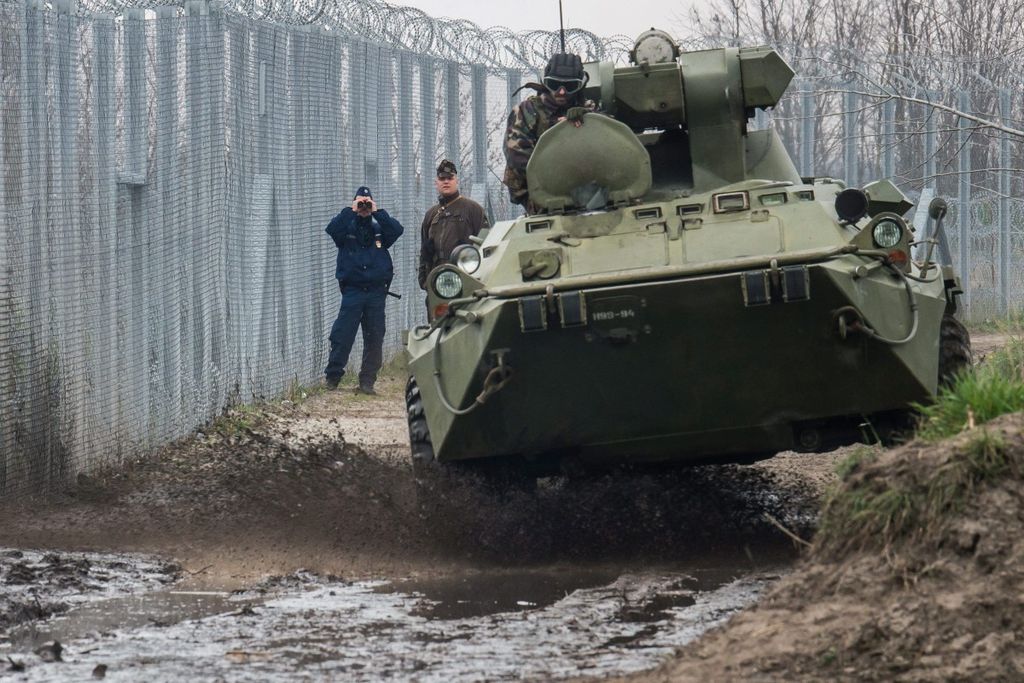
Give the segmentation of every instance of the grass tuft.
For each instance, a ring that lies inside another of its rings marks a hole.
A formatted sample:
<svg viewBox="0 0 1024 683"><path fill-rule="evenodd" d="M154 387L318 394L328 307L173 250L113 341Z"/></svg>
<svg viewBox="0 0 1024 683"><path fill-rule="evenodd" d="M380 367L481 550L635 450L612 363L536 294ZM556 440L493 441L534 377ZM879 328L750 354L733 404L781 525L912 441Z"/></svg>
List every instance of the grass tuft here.
<svg viewBox="0 0 1024 683"><path fill-rule="evenodd" d="M967 323L969 330L973 333L988 333L1019 334L1024 332L1024 310L1010 311L1005 317L987 318L980 320L972 320Z"/></svg>
<svg viewBox="0 0 1024 683"><path fill-rule="evenodd" d="M212 421L204 430L224 438L239 437L250 432L261 425L265 419L257 404L240 404L227 409L223 414Z"/></svg>
<svg viewBox="0 0 1024 683"><path fill-rule="evenodd" d="M841 481L827 496L814 546L819 551L838 553L871 548L887 550L896 544L919 539L936 530L952 515L962 511L981 485L1007 476L1020 478L1024 472L1024 456L1019 449L1008 449L1002 434L985 429L983 425L1000 415L1024 411L1024 341L1014 337L1005 347L993 353L981 365L959 375L951 385L942 389L933 404L917 407L921 414L916 435L923 441L933 443L971 429L975 431L955 449L918 451L916 459L911 451L898 452L882 466L876 466L882 451L866 447L858 448L836 468Z"/></svg>
<svg viewBox="0 0 1024 683"><path fill-rule="evenodd" d="M990 355L983 365L959 375L951 385L941 389L933 404L917 407L921 415L916 436L928 441L935 441L955 435L967 428L983 424L1001 415L1024 410L1024 341L1012 338L1008 345Z"/></svg>
<svg viewBox="0 0 1024 683"><path fill-rule="evenodd" d="M1008 449L1001 435L981 429L962 448L939 462L937 467L900 463L884 472L880 469L849 476L826 499L816 543L818 549L836 552L872 548L886 548L903 541L916 539L937 529L950 515L961 511L980 485L1008 475L1021 477L1021 455Z"/></svg>
<svg viewBox="0 0 1024 683"><path fill-rule="evenodd" d="M874 462L878 458L880 451L879 446L865 445L859 445L851 453L836 465L836 473L841 480L845 479L865 465Z"/></svg>

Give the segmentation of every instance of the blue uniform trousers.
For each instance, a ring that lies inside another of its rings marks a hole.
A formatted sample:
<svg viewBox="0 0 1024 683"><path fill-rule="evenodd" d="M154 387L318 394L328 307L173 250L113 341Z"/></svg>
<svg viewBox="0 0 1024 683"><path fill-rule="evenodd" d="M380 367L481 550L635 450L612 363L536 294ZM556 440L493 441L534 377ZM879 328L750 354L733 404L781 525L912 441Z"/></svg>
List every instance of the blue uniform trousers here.
<svg viewBox="0 0 1024 683"><path fill-rule="evenodd" d="M362 363L359 375L359 386L372 387L382 364L382 347L385 330L385 304L387 288L383 285L372 288L344 287L338 316L333 325L330 334L330 353L325 375L328 380L339 379L343 374L356 336L357 328L362 327L363 341Z"/></svg>

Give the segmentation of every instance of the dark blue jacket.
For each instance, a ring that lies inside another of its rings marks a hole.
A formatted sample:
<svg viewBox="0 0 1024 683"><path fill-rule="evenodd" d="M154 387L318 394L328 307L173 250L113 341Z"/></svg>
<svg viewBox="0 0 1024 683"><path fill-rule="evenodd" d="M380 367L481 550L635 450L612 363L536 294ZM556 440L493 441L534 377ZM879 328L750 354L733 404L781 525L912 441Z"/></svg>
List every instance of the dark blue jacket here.
<svg viewBox="0 0 1024 683"><path fill-rule="evenodd" d="M351 207L346 207L332 219L326 229L338 248L336 276L342 286L370 287L390 284L394 274L392 260L388 250L403 232L403 226L381 208L366 217L360 217Z"/></svg>

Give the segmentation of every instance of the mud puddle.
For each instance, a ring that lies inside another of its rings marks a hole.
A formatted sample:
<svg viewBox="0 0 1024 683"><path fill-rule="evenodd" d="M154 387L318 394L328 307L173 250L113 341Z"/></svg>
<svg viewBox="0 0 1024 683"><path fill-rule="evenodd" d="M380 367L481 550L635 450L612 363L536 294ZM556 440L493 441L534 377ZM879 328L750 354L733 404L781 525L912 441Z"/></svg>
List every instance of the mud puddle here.
<svg viewBox="0 0 1024 683"><path fill-rule="evenodd" d="M34 651L45 643L53 641L64 643L79 639L111 637L115 632L150 627L161 628L184 621L200 619L219 614L250 608L257 601L233 599L231 593L218 591L181 591L169 590L111 599L99 600L72 608L41 623L30 623L12 629L7 637L11 651L18 652Z"/></svg>
<svg viewBox="0 0 1024 683"><path fill-rule="evenodd" d="M583 569L566 567L558 570L538 570L486 573L430 579L409 579L386 584L374 590L379 593L402 593L423 598L411 614L434 620L451 620L486 616L506 612L519 612L546 607L580 589L591 588L613 582L619 574L613 569Z"/></svg>
<svg viewBox="0 0 1024 683"><path fill-rule="evenodd" d="M0 645L0 655L24 667L8 674L25 681L84 680L100 667L109 681L223 680L378 680L391 677L425 681L551 679L585 675L613 675L653 668L673 651L752 602L784 570L785 558L767 557L761 562L729 557L721 565L653 568L641 571L605 566L585 567L562 565L524 569L479 569L441 577L354 582L302 572L269 580L235 593L178 590L142 585L140 594L94 600L39 623L13 628ZM48 662L41 645L56 640L62 643L62 662Z"/></svg>

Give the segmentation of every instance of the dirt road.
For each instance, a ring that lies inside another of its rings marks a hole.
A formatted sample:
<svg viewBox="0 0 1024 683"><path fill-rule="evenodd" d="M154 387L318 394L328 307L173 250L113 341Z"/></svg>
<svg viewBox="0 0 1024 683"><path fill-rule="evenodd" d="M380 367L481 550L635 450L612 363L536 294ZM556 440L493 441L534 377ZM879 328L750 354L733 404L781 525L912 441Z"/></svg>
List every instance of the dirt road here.
<svg viewBox="0 0 1024 683"><path fill-rule="evenodd" d="M375 680L393 675L420 680L491 680L615 675L654 668L680 646L751 602L788 568L796 554L793 543L765 514L798 533L809 533L819 494L831 478L836 455L810 456L787 454L750 467L712 467L662 477L624 476L575 482L542 480L536 492L495 497L472 482L456 483L426 509L416 504L407 453L402 385L384 381L380 397L358 396L343 390L242 415L109 476L81 477L77 486L45 504L0 508L0 594L7 623L0 621L0 654L25 667L15 675L26 680L82 680L99 665L110 680L180 680L184 678L246 680L333 679ZM34 651L55 639L62 644L62 663L47 662L49 649Z"/></svg>

